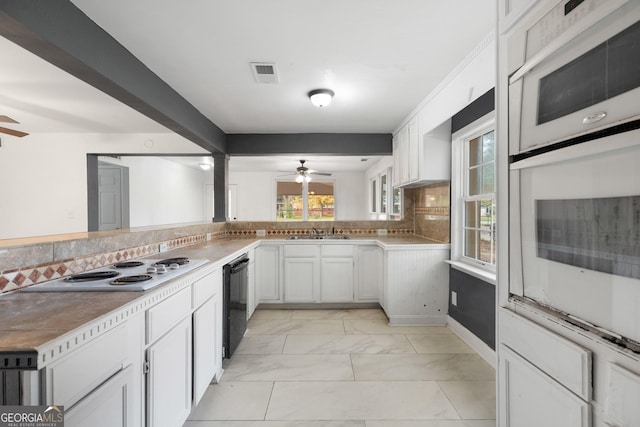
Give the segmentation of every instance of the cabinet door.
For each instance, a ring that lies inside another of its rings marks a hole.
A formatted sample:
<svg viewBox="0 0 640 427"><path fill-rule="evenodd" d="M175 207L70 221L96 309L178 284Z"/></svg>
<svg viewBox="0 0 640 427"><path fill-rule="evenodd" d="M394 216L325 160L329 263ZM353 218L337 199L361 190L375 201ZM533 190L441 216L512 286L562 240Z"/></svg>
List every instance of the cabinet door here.
<svg viewBox="0 0 640 427"><path fill-rule="evenodd" d="M147 361L149 365L149 371L147 377L147 405L148 425L152 427L173 427L182 425L188 416L191 408L192 342L192 336L191 317L187 317L179 323L147 350Z"/></svg>
<svg viewBox="0 0 640 427"><path fill-rule="evenodd" d="M284 265L284 302L316 302L318 293L319 264L318 257L310 258L303 257L299 258L285 258Z"/></svg>
<svg viewBox="0 0 640 427"><path fill-rule="evenodd" d="M408 125L402 128L399 133L400 140L399 144L400 178L400 184L403 185L407 184L409 181L409 130Z"/></svg>
<svg viewBox="0 0 640 427"><path fill-rule="evenodd" d="M392 183L393 187L397 187L401 183L400 168L401 170L400 159L400 135L399 133L393 136L393 160Z"/></svg>
<svg viewBox="0 0 640 427"><path fill-rule="evenodd" d="M417 117L413 117L407 125L408 129L407 131L408 163L408 181L413 182L417 181L419 177L419 142L418 122Z"/></svg>
<svg viewBox="0 0 640 427"><path fill-rule="evenodd" d="M220 294L217 293L194 312L193 317L193 373L194 389L193 404L196 406L206 391L209 384L221 368L222 360L221 349L217 345L217 337L222 331L220 298Z"/></svg>
<svg viewBox="0 0 640 427"><path fill-rule="evenodd" d="M255 251L255 281L257 302L281 302L280 279L280 246L260 245Z"/></svg>
<svg viewBox="0 0 640 427"><path fill-rule="evenodd" d="M360 246L358 250L357 269L358 273L357 278L357 286L356 299L359 301L378 301L380 297L380 292L383 276L383 250L376 246Z"/></svg>
<svg viewBox="0 0 640 427"><path fill-rule="evenodd" d="M591 427L591 418L590 405L576 396L543 372L506 346L501 344L499 352L500 361L499 408L499 425L507 427L537 427L541 426L556 427Z"/></svg>
<svg viewBox="0 0 640 427"><path fill-rule="evenodd" d="M354 272L353 258L349 257L341 258L321 258L321 302L353 302L353 270Z"/></svg>
<svg viewBox="0 0 640 427"><path fill-rule="evenodd" d="M70 427L122 427L139 425L140 420L135 416L136 408L140 407L139 395L133 392L133 386L135 379L133 366L129 365L126 369L121 371L95 390L65 413L65 426Z"/></svg>

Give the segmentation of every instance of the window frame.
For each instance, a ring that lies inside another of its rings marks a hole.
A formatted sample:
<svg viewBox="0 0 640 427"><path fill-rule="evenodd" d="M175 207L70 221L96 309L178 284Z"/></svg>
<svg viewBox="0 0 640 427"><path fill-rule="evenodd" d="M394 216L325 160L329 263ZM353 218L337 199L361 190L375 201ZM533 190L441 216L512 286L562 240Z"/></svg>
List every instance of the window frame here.
<svg viewBox="0 0 640 427"><path fill-rule="evenodd" d="M295 179L280 179L276 178L274 181L275 193L275 200L273 205L273 214L275 218L274 220L278 222L300 222L309 221L309 182L305 181L301 184L301 195L303 206L301 219L278 219L278 192L277 190L279 182L289 182L294 183ZM335 179L314 179L315 182L322 183L331 183L333 188L334 206L334 216L332 220L322 220L328 222L334 222L336 219L338 209L337 204L337 183Z"/></svg>
<svg viewBox="0 0 640 427"><path fill-rule="evenodd" d="M495 207L497 203L497 196L496 167L497 129L495 117L495 110L478 119L456 132L452 136L452 160L451 193L451 263L454 267L469 273L490 283L495 284L497 267L497 246L496 249L495 264L491 264L472 257L465 256L465 233L467 229L465 223L465 201L492 200ZM468 192L469 184L469 170L468 147L469 141L482 136L494 130L494 192L469 196ZM493 233L493 244L497 245L497 226L498 218L495 219L496 227L489 232ZM497 209L494 209L493 215L497 215ZM480 224L477 229L481 229Z"/></svg>

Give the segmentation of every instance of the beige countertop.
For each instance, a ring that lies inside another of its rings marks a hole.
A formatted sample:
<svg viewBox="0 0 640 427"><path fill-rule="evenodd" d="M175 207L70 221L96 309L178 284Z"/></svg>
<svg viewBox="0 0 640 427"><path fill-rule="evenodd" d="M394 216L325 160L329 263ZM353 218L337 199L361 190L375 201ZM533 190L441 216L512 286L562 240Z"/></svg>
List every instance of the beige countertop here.
<svg viewBox="0 0 640 427"><path fill-rule="evenodd" d="M17 291L0 295L0 352L37 352L38 348L61 336L127 304L144 297L154 291L140 292L58 292L28 293ZM151 258L185 256L195 259L206 259L213 263L227 262L261 240L287 241L285 237L261 237L257 238L224 238L188 247L176 249L162 254L154 254ZM349 240L329 241L346 243L367 241L378 242L384 247L398 245L436 245L441 248L449 245L414 236L367 236L365 237L353 237ZM157 290L168 284L163 284L153 290ZM318 240L309 240L310 243L318 243Z"/></svg>

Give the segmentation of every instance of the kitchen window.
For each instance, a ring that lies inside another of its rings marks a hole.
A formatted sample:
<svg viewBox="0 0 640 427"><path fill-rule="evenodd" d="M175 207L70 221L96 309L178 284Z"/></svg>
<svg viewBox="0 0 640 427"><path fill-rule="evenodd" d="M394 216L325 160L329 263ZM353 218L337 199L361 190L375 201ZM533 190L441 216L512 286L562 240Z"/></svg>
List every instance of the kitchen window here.
<svg viewBox="0 0 640 427"><path fill-rule="evenodd" d="M277 181L277 188L276 215L276 221L333 221L335 218L335 207L334 182L323 182L317 181L298 183L294 181Z"/></svg>
<svg viewBox="0 0 640 427"><path fill-rule="evenodd" d="M452 170L452 264L465 270L479 271L479 278L494 282L497 253L496 224L496 194L495 185L496 179L495 156L495 124L494 113L490 113L452 135Z"/></svg>

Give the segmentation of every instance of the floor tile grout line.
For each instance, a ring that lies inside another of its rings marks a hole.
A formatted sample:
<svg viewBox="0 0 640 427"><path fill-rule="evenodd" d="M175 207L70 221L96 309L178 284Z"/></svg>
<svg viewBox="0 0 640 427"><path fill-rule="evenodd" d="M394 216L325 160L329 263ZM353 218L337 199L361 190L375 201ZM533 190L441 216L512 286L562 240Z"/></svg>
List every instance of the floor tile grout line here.
<svg viewBox="0 0 640 427"><path fill-rule="evenodd" d="M444 389L445 388L441 387L440 383L437 379L435 382L437 386L442 393L445 397L461 420L465 419L461 416L461 415L457 408L454 404L452 400L448 395Z"/></svg>
<svg viewBox="0 0 640 427"><path fill-rule="evenodd" d="M267 402L263 416L263 421L266 421L266 416L268 413L271 402L271 400L273 396L276 381L273 381Z"/></svg>

